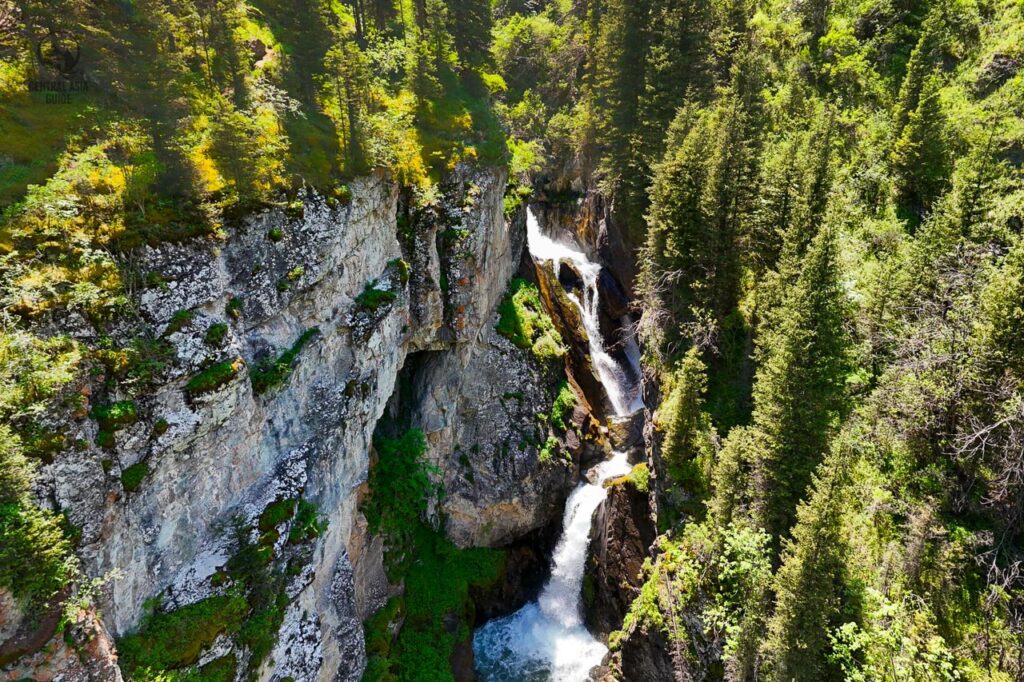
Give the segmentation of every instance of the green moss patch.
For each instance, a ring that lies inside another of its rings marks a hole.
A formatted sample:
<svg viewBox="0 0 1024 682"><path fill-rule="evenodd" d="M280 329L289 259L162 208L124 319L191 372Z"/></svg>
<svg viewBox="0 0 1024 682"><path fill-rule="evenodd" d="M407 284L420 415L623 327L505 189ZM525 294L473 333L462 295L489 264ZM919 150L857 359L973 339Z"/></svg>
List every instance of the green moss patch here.
<svg viewBox="0 0 1024 682"><path fill-rule="evenodd" d="M313 328L303 333L292 347L276 358L266 358L255 365L252 369L250 376L255 394L262 394L285 383L293 370L296 361L303 348L319 333L319 329Z"/></svg>
<svg viewBox="0 0 1024 682"><path fill-rule="evenodd" d="M239 358L232 360L224 361L213 365L191 378L185 386L185 390L189 395L196 396L215 391L224 386L237 376L244 366L244 362Z"/></svg>
<svg viewBox="0 0 1024 682"><path fill-rule="evenodd" d="M224 323L214 323L208 328L204 338L205 343L213 347L218 347L222 346L228 332L228 325Z"/></svg>
<svg viewBox="0 0 1024 682"><path fill-rule="evenodd" d="M124 469L121 475L121 480L125 490L128 492L133 492L139 489L143 481L148 474L150 470L147 464L141 462Z"/></svg>
<svg viewBox="0 0 1024 682"><path fill-rule="evenodd" d="M248 610L246 601L242 595L236 593L230 595L214 596L168 613L156 613L145 619L138 631L123 638L118 642L119 662L129 676L140 670L169 670L182 668L197 662L203 650L210 646L223 633L236 631L244 620Z"/></svg>
<svg viewBox="0 0 1024 682"><path fill-rule="evenodd" d="M119 401L113 403L98 405L92 409L91 415L97 422L102 430L113 432L136 422L138 417L135 403L131 401Z"/></svg>
<svg viewBox="0 0 1024 682"><path fill-rule="evenodd" d="M544 310L538 288L533 284L525 280L517 278L510 283L509 291L499 308L499 319L496 330L519 348L530 349L538 359L546 361L563 356L566 351L561 338L551 319Z"/></svg>
<svg viewBox="0 0 1024 682"><path fill-rule="evenodd" d="M376 288L376 281L366 285L363 292L358 295L355 300L357 306L362 309L371 312L375 312L389 305L395 301L397 297L395 293L389 290Z"/></svg>
<svg viewBox="0 0 1024 682"><path fill-rule="evenodd" d="M261 531L266 532L273 530L275 527L291 519L295 512L296 501L293 499L277 500L270 504L262 513L259 518L258 526Z"/></svg>
<svg viewBox="0 0 1024 682"><path fill-rule="evenodd" d="M577 397L567 380L562 380L559 385L557 393L551 409L549 423L564 432L568 430L569 424L568 420L572 415L577 403Z"/></svg>

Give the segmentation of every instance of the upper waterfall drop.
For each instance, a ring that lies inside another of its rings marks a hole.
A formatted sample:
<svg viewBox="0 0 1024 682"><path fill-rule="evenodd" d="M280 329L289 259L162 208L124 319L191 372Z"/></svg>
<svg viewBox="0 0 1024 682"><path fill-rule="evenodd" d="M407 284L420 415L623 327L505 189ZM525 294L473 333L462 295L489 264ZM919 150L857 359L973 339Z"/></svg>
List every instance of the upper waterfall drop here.
<svg viewBox="0 0 1024 682"><path fill-rule="evenodd" d="M542 231L538 220L532 208L527 212L527 230L529 251L534 260L554 263L556 276L562 263L568 261L583 279L584 290L578 294L572 290L566 294L580 310L581 318L589 340L589 348L594 368L609 397L615 416L629 416L643 407L640 394L639 375L640 353L632 333L626 340L625 353L628 364L624 367L611 356L605 348L599 320L599 293L598 280L603 266L590 260L580 249L547 236Z"/></svg>

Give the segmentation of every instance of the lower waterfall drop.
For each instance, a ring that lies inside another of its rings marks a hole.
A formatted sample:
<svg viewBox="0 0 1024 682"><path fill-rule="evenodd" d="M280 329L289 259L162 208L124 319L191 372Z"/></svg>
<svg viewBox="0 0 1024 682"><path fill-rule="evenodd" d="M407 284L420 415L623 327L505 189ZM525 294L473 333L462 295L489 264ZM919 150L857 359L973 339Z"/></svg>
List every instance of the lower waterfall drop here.
<svg viewBox="0 0 1024 682"><path fill-rule="evenodd" d="M626 475L631 469L624 453L616 453L613 458L598 465L591 472L595 482L580 484L567 500L563 521L563 533L554 552L552 575L536 602L532 602L508 617L488 622L475 633L473 644L478 679L482 682L583 682L593 668L601 663L608 649L590 634L582 622L580 611L581 590L593 513L608 494L602 483L609 478Z"/></svg>
<svg viewBox="0 0 1024 682"><path fill-rule="evenodd" d="M589 633L582 621L580 603L593 514L607 495L603 481L627 474L631 469L625 453L617 452L609 459L588 471L588 482L581 483L568 498L563 518L563 531L552 557L552 574L537 600L528 604L512 615L486 623L474 633L473 647L477 677L482 682L584 682L593 668L600 665L608 648ZM628 416L642 407L638 382L639 351L631 336L624 350L628 365L623 367L604 348L598 318L600 265L589 260L582 251L544 235L532 210L528 214L528 240L530 253L535 260L554 262L557 272L563 261L570 262L583 279L583 291L566 293L579 309L589 338L591 359L617 417Z"/></svg>

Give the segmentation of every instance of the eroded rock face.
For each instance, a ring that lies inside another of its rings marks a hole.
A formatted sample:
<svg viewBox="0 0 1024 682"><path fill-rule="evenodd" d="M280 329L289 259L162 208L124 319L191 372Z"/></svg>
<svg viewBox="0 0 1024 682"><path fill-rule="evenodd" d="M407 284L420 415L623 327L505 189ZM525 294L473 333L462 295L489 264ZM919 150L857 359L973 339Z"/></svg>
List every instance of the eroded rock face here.
<svg viewBox="0 0 1024 682"><path fill-rule="evenodd" d="M652 519L648 490L638 488L634 478L624 477L606 482L608 495L596 512L591 527L591 546L585 576L589 588L586 603L586 621L591 631L606 634L620 628L630 605L638 595L643 581L641 573L644 560L649 556L649 549L656 536L656 528Z"/></svg>
<svg viewBox="0 0 1024 682"><path fill-rule="evenodd" d="M104 435L85 409L67 424L69 448L43 469L38 488L82 530L79 554L89 576L116 575L100 600L104 623L118 636L138 625L144 600L161 594L164 608L178 608L216 593L213 579L235 549L227 529L236 518L251 525L275 501L301 498L313 502L328 525L322 535L295 548L287 542L288 524L273 546L277 558L301 558L305 567L287 580L289 602L274 650L259 672L262 680L359 680L366 665L361 622L388 596L380 540L369 537L357 507L367 479L372 435L409 353L428 349L436 355L420 380L423 423L431 435L431 455L446 472L448 531L458 544L501 545L558 517L573 469L569 463L538 467L536 448L503 454L500 443L533 424L549 380L527 355L494 333L495 310L520 259L525 230L503 219L504 170L458 168L445 183L442 203L416 215L412 233L403 227L399 189L381 174L353 181L350 204L340 205L309 191L301 194L301 210L271 209L248 219L224 241L207 240L149 249L140 255L139 269L160 284L138 294L139 312L169 346L173 360L150 389L134 398L135 418ZM285 356L290 371L258 383L249 379L270 361ZM105 393L100 382L82 389L93 405L129 397ZM141 481L125 487L121 475L133 465L144 467ZM225 639L201 661L233 651ZM208 333L213 325L227 325L223 338L212 342Z"/></svg>
<svg viewBox="0 0 1024 682"><path fill-rule="evenodd" d="M499 336L490 323L481 328L479 338L454 352L428 357L414 378L417 397L413 420L428 437L428 456L444 473L445 498L441 505L448 535L458 546L501 546L558 518L577 471L573 462L557 456L543 463L539 454L548 432L537 416L550 411L556 375L553 367L544 367L528 353Z"/></svg>

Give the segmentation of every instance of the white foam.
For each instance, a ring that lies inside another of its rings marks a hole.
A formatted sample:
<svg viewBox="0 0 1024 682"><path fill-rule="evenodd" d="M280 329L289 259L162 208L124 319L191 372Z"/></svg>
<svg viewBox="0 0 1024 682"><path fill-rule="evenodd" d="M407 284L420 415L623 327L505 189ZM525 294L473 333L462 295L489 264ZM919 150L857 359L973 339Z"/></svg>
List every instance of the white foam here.
<svg viewBox="0 0 1024 682"><path fill-rule="evenodd" d="M563 532L554 553L552 575L536 602L531 602L509 617L489 622L476 631L473 644L478 678L481 682L517 682L549 680L553 682L583 682L607 653L607 648L587 631L581 620L580 603L582 581L587 553L592 515L608 494L602 484L608 478L625 475L630 469L625 453L616 453L613 457L594 468L589 474L594 483L581 483L567 500L563 522Z"/></svg>
<svg viewBox="0 0 1024 682"><path fill-rule="evenodd" d="M632 335L626 340L626 355L629 366L623 367L606 351L600 330L598 313L599 299L598 281L602 265L590 261L586 254L574 246L553 239L542 233L538 220L530 208L527 215L527 230L529 251L536 261L554 262L556 274L562 262L570 262L582 277L584 286L582 293L568 292L568 296L580 311L583 324L589 338L589 348L592 363L608 395L616 416L627 416L642 408L639 386L639 350Z"/></svg>

